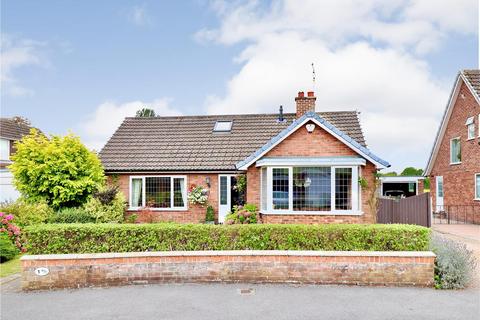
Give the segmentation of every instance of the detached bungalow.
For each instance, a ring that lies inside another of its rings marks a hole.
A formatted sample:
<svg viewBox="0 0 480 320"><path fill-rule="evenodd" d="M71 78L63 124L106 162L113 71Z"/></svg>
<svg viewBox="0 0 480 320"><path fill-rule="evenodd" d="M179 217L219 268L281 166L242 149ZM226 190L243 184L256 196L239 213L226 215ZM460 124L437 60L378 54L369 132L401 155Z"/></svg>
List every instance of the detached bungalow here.
<svg viewBox="0 0 480 320"><path fill-rule="evenodd" d="M100 156L107 175L118 183L128 200L128 213L137 213L140 221L144 218L140 209L148 204L153 210L154 220L198 223L205 220L205 207L188 204L188 190L193 186L203 186L208 192L208 203L214 207L216 220L221 223L233 205L245 202L257 205L263 223L370 223L374 221L374 215L367 202L375 189L375 174L377 170L388 167L389 163L376 156L367 148L356 111L315 112L315 97L313 92L299 92L296 98L296 113L264 114L189 116L134 118L126 118L101 151ZM247 187L243 194L237 189L237 180L240 175L246 175Z"/></svg>

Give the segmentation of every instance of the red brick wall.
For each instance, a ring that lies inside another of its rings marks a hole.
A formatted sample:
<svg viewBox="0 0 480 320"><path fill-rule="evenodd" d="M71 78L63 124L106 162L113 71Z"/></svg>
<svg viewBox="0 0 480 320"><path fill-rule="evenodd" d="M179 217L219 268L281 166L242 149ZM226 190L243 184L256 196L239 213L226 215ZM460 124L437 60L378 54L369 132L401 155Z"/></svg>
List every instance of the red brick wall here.
<svg viewBox="0 0 480 320"><path fill-rule="evenodd" d="M152 214L151 218L149 216L138 211L127 211L125 215L137 214L139 222L149 222L152 218L152 222L167 222L190 223L199 223L205 221L206 211L206 206L193 205L188 204L188 211L152 211ZM205 178L210 177L210 185L208 198L209 204L213 206L215 213L215 219L218 220L218 174L214 173L184 174L182 173L158 173L146 175L186 175L187 177L186 185L187 189L193 184L207 187ZM128 202L129 192L129 174L120 174L115 180L110 177L110 181L115 181L119 186L120 190L125 196Z"/></svg>
<svg viewBox="0 0 480 320"><path fill-rule="evenodd" d="M296 252L274 251L207 251L197 252L159 252L69 255L29 256L22 257L22 289L33 290L59 288L77 288L81 287L178 282L237 282L270 283L294 283L411 286L433 286L434 254L430 252L357 252L300 251ZM35 275L35 269L39 267L48 268L49 273L44 276Z"/></svg>
<svg viewBox="0 0 480 320"><path fill-rule="evenodd" d="M267 153L264 157L292 156L290 157L299 156L316 157L325 156L348 156L357 155L357 153L317 125L315 129L312 133L308 133L304 126L293 133L282 142ZM265 214L261 216L263 222L268 223L304 223L308 224L317 223L373 223L375 219L369 207L367 202L370 196L370 190L360 190L362 203L361 208L365 214L359 216L333 215L277 215ZM247 172L247 203L255 203L260 209L260 169L252 165ZM362 167L361 174L367 181L369 186L373 186L375 180L374 176L376 169L372 163L368 162L366 166Z"/></svg>
<svg viewBox="0 0 480 320"><path fill-rule="evenodd" d="M478 135L480 107L466 85L462 83L458 97L454 104L451 116L446 128L445 133L441 141L439 150L431 171L431 187L432 203L434 210L436 203L436 176L443 176L444 186L444 205L448 206L457 205L480 205L480 201L474 201L474 173L480 173L480 139ZM462 163L457 165L450 165L450 139L461 136L461 157ZM465 124L468 117L474 117L476 131L475 134L475 139L467 140L467 128Z"/></svg>
<svg viewBox="0 0 480 320"><path fill-rule="evenodd" d="M298 96L295 98L296 104L296 117L298 118L300 117L307 112L315 112L315 106L316 96L315 98L313 92L309 92L305 97L303 92L299 92Z"/></svg>

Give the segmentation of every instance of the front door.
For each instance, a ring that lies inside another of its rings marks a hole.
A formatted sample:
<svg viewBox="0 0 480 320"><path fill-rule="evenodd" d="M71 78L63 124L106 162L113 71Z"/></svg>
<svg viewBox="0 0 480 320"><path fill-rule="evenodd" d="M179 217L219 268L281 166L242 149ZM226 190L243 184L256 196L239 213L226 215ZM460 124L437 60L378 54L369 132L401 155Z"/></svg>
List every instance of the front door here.
<svg viewBox="0 0 480 320"><path fill-rule="evenodd" d="M218 222L223 223L227 214L231 211L231 186L232 188L231 181L232 175L219 175L219 197L218 195L219 201Z"/></svg>
<svg viewBox="0 0 480 320"><path fill-rule="evenodd" d="M444 200L444 191L443 176L437 176L435 180L436 180L436 211L441 210L443 210Z"/></svg>

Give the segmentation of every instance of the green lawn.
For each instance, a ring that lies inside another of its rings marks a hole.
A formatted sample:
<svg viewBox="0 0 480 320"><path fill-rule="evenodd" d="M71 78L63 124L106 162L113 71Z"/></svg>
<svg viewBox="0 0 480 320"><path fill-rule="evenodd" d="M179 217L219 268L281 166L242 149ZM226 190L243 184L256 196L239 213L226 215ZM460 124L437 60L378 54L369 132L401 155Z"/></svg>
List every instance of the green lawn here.
<svg viewBox="0 0 480 320"><path fill-rule="evenodd" d="M21 255L18 255L13 259L6 262L0 264L0 278L2 278L10 275L15 273L19 273L21 271L21 267L20 260Z"/></svg>

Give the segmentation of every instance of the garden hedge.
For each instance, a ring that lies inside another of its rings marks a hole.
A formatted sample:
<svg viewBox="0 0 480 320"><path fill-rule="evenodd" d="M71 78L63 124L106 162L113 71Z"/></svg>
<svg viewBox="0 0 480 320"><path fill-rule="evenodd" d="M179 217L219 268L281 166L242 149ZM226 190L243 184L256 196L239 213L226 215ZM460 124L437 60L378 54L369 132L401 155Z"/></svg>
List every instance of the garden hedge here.
<svg viewBox="0 0 480 320"><path fill-rule="evenodd" d="M387 251L423 251L429 248L430 230L424 227L409 225L285 225L266 224L246 225L218 225L162 223L164 224L49 224L30 226L23 229L23 238L28 254L94 253L115 252L217 250L306 250Z"/></svg>

